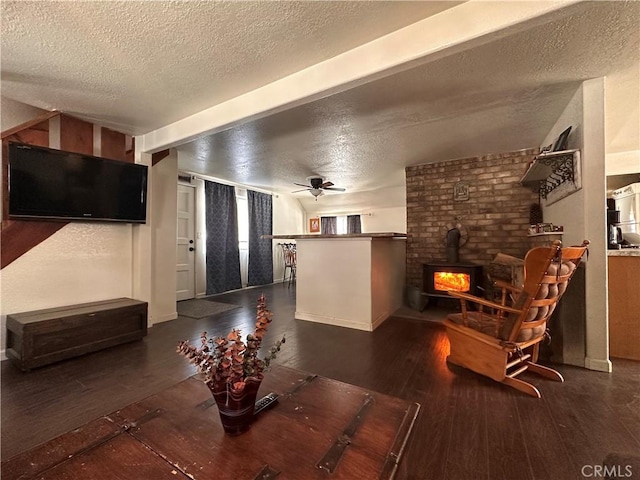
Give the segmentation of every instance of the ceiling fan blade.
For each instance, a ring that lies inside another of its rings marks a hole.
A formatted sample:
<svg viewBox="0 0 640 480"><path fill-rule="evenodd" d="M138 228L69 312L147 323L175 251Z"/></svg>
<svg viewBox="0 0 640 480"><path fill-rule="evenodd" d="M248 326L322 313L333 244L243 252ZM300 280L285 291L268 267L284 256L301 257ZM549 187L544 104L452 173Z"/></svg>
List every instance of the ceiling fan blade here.
<svg viewBox="0 0 640 480"><path fill-rule="evenodd" d="M291 192L292 193L297 193L299 192L311 190L311 188L307 188L303 189Z"/></svg>
<svg viewBox="0 0 640 480"><path fill-rule="evenodd" d="M294 185L301 186L308 188L313 188L309 185L308 185L297 183L294 182Z"/></svg>
<svg viewBox="0 0 640 480"><path fill-rule="evenodd" d="M327 187L322 189L326 190L335 191L339 191L343 192L347 190L345 188L333 187Z"/></svg>
<svg viewBox="0 0 640 480"><path fill-rule="evenodd" d="M325 182L318 188L325 188L332 187L334 184L332 182L328 181L326 182Z"/></svg>

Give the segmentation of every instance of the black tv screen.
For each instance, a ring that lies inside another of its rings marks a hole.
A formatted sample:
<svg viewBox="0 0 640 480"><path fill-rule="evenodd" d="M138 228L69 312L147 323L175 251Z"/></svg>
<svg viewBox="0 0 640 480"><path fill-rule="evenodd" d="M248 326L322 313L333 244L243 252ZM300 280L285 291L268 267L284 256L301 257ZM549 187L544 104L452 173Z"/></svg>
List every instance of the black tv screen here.
<svg viewBox="0 0 640 480"><path fill-rule="evenodd" d="M28 218L97 221L110 221L134 223L146 223L146 204L147 170L145 165L135 164L18 143L9 143L9 216L16 218Z"/></svg>

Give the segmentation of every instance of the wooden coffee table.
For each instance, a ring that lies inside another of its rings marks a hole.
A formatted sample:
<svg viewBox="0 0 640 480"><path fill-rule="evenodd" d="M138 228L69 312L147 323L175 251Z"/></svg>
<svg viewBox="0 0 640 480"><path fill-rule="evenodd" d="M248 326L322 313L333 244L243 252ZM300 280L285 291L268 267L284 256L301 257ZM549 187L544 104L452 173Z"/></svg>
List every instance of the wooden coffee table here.
<svg viewBox="0 0 640 480"><path fill-rule="evenodd" d="M248 432L236 437L225 436L211 393L199 379L192 377L166 390L85 425L2 463L2 479L97 479L252 479L386 479L393 478L421 405L285 367L277 366L266 374L258 397L274 390L281 396L275 406L259 414Z"/></svg>

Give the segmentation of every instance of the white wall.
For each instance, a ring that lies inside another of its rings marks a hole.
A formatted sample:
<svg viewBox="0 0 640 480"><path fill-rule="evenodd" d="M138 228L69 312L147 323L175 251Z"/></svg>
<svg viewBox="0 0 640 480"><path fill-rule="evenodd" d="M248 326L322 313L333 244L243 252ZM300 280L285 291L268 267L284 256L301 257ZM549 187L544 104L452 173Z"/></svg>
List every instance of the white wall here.
<svg viewBox="0 0 640 480"><path fill-rule="evenodd" d="M82 303L113 298L132 296L132 280L131 276L132 256L132 226L118 224L70 223L52 236L20 257L0 271L1 299L1 316L2 352L4 356L5 340L5 322L7 314Z"/></svg>
<svg viewBox="0 0 640 480"><path fill-rule="evenodd" d="M640 150L633 151L629 151L609 154L606 155L606 163L605 167L607 176L634 174L640 173Z"/></svg>
<svg viewBox="0 0 640 480"><path fill-rule="evenodd" d="M283 194L273 195L273 235L301 234L305 232L305 212L300 203L297 199L289 195ZM292 241L280 240L272 240L273 254L273 278L274 282L282 281L284 277L284 259L282 250L278 243Z"/></svg>
<svg viewBox="0 0 640 480"><path fill-rule="evenodd" d="M584 222L585 218L584 207L584 188L547 207L545 200L542 201L543 208L544 222L564 226L563 243L567 245L580 244L584 239ZM585 162L583 150L583 87L581 84L541 145L553 144L561 132L572 125L568 146L569 149L581 149L582 166ZM585 174L583 170L583 180Z"/></svg>
<svg viewBox="0 0 640 480"><path fill-rule="evenodd" d="M581 235L591 241L587 272L587 356L585 366L597 370L610 371L611 365L608 356L608 308L605 205L606 197L606 175L616 175L640 172L640 59L636 58L635 62L620 70L611 73L604 79L595 79L584 83L542 145L547 145L568 124L577 125L578 129L570 148L581 148L583 172L583 189L552 206L545 208L545 221L566 225L564 240L567 245L581 242Z"/></svg>
<svg viewBox="0 0 640 480"><path fill-rule="evenodd" d="M177 153L173 148L170 154L150 169L153 187L151 193L151 218L153 263L151 279L152 285L152 294L149 309L149 325L177 318L176 303L176 260L177 210Z"/></svg>
<svg viewBox="0 0 640 480"><path fill-rule="evenodd" d="M628 152L640 152L640 58L636 55L635 62L620 70L610 73L606 78L605 101L605 118L606 122L605 129L606 149L607 155Z"/></svg>
<svg viewBox="0 0 640 480"><path fill-rule="evenodd" d="M362 233L381 233L385 232L406 233L406 206L400 207L381 208L373 209L367 209L356 211L346 211L338 209L335 210L327 209L321 212L305 213L304 229L304 233L309 234L309 219L324 216L339 216L361 214L361 225Z"/></svg>
<svg viewBox="0 0 640 480"><path fill-rule="evenodd" d="M606 175L618 175L634 173L640 173L640 59L636 58L634 63L625 68L612 73L606 77L605 104L605 110L606 171Z"/></svg>
<svg viewBox="0 0 640 480"><path fill-rule="evenodd" d="M296 307L295 318L303 320L318 322L369 331L373 330L372 321L371 238L336 238L334 239L317 239L301 240L297 242L298 268L296 292Z"/></svg>
<svg viewBox="0 0 640 480"><path fill-rule="evenodd" d="M303 198L302 204L306 212L304 232L309 233L309 218L325 216L337 216L361 214L362 233L397 232L406 234L406 185L370 191L357 192L339 195L330 195L322 196L316 201L311 201L307 198Z"/></svg>
<svg viewBox="0 0 640 480"><path fill-rule="evenodd" d="M374 239L371 243L371 263L372 321L374 329L403 305L403 295L405 282L406 264L406 239L378 240Z"/></svg>
<svg viewBox="0 0 640 480"><path fill-rule="evenodd" d="M1 108L0 107L1 119L0 130L3 132L21 124L31 120L40 115L47 113L47 111L1 96L0 98Z"/></svg>
<svg viewBox="0 0 640 480"><path fill-rule="evenodd" d="M298 277L296 291L296 306L295 319L317 322L369 331L373 331L402 305L406 258L406 243L404 239L353 237L302 239L298 241ZM327 271L326 265L331 265L331 269Z"/></svg>
<svg viewBox="0 0 640 480"><path fill-rule="evenodd" d="M406 218L406 206L400 207L382 208L371 211L370 215L364 215L361 219L363 233L390 232L405 233L407 229Z"/></svg>
<svg viewBox="0 0 640 480"><path fill-rule="evenodd" d="M603 78L584 81L542 144L549 144L569 125L573 125L569 148L580 148L582 160L582 189L551 205L543 204L544 221L564 226L563 244L568 245L579 244L586 238L590 243L586 274L586 350L585 367L602 371L611 371L608 340L606 229L605 128L605 82Z"/></svg>
<svg viewBox="0 0 640 480"><path fill-rule="evenodd" d="M407 193L405 185L395 187L338 195L320 196L317 202L310 202L305 198L302 204L306 211L304 226L304 233L309 233L309 219L314 217L352 215L361 215L362 233L373 233L388 232L407 233Z"/></svg>
<svg viewBox="0 0 640 480"><path fill-rule="evenodd" d="M585 224L584 237L590 240L590 254L586 274L586 352L585 367L602 371L611 371L612 367L609 357L607 259L606 196L605 151L605 78L598 78L583 82L583 121L584 129L583 148L584 158L583 179Z"/></svg>

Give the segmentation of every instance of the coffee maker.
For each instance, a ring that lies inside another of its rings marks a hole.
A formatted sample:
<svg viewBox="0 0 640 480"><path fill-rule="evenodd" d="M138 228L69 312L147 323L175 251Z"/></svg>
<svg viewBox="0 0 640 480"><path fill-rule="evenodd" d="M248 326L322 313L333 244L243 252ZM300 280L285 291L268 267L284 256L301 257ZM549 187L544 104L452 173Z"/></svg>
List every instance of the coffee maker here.
<svg viewBox="0 0 640 480"><path fill-rule="evenodd" d="M620 211L615 210L615 202L611 199L607 199L607 223L608 249L621 249L622 235L621 228L617 226L620 222Z"/></svg>

